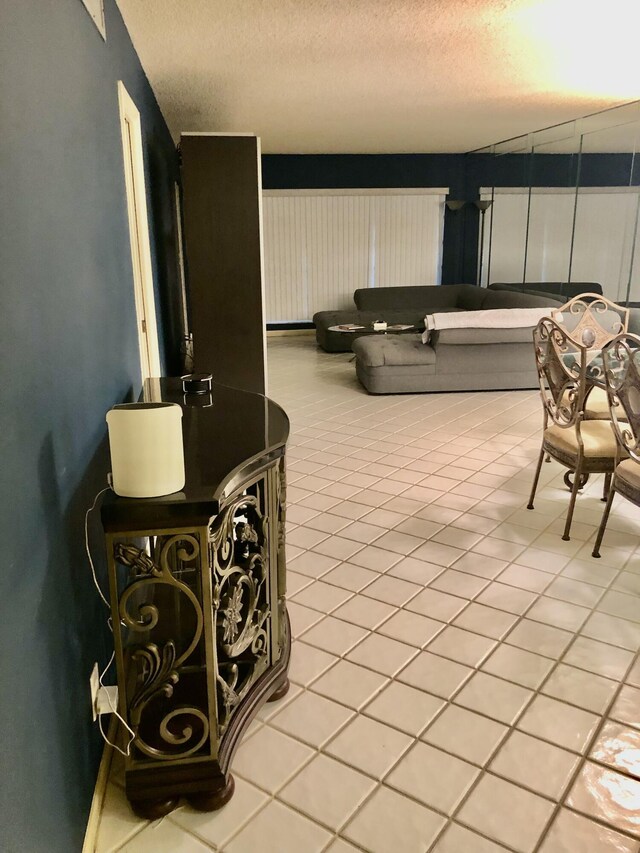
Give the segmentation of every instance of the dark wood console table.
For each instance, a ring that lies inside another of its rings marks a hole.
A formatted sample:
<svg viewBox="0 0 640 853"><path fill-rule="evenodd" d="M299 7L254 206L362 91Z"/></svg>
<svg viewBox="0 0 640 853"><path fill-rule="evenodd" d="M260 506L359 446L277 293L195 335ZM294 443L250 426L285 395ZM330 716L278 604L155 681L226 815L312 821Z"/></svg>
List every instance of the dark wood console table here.
<svg viewBox="0 0 640 853"><path fill-rule="evenodd" d="M180 379L152 379L145 384L143 400L177 402L183 407L186 483L182 492L155 499L130 499L108 494L101 513L105 533L119 690L119 711L136 735L125 763L126 794L135 812L151 820L172 811L182 795L196 808L207 810L222 807L233 795L233 779L228 770L236 747L260 705L287 693L290 635L285 598L285 448L290 426L285 412L267 397L214 384L211 395L184 395Z"/></svg>

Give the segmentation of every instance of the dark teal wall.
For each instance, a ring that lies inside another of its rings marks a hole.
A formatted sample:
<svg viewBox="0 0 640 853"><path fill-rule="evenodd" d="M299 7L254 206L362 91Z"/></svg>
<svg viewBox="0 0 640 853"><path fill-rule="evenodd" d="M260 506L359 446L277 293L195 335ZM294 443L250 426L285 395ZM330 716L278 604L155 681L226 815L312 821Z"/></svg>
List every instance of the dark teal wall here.
<svg viewBox="0 0 640 853"><path fill-rule="evenodd" d="M113 0L106 0L107 40L105 44L79 0L3 0L0 17L0 484L0 731L2 735L0 794L0 849L5 853L74 853L81 848L102 745L90 715L88 680L93 661L106 659L108 644L103 608L93 587L84 551L83 514L106 477L105 413L113 404L139 392L139 369L116 83L121 78L142 114L158 312L165 320L165 364L172 369L176 329L171 317L175 278L172 211L175 159L172 141ZM95 535L95 552L103 546Z"/></svg>

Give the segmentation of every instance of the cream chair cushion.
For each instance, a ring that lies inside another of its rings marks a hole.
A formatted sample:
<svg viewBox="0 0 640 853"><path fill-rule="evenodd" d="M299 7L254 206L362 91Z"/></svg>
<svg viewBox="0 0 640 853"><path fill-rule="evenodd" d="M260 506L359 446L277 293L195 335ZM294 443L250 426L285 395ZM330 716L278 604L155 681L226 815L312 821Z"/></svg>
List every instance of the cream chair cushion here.
<svg viewBox="0 0 640 853"><path fill-rule="evenodd" d="M610 420L610 414L608 402L607 393L605 389L595 386L586 397L584 412L586 420ZM562 399L566 405L568 395L565 393ZM620 419L624 419L624 415L617 414ZM619 409L618 405L615 409Z"/></svg>
<svg viewBox="0 0 640 853"><path fill-rule="evenodd" d="M610 420L610 414L607 393L605 389L595 386L587 396L585 407L585 419L599 419Z"/></svg>
<svg viewBox="0 0 640 853"><path fill-rule="evenodd" d="M640 463L639 463L632 459L626 459L618 465L615 472L616 476L625 481L632 489L640 491Z"/></svg>
<svg viewBox="0 0 640 853"><path fill-rule="evenodd" d="M598 420L591 420L582 422L580 429L584 447L584 457L615 458L617 442L610 421ZM545 430L544 439L549 445L558 449L561 453L578 456L579 448L575 427L563 428L554 424Z"/></svg>

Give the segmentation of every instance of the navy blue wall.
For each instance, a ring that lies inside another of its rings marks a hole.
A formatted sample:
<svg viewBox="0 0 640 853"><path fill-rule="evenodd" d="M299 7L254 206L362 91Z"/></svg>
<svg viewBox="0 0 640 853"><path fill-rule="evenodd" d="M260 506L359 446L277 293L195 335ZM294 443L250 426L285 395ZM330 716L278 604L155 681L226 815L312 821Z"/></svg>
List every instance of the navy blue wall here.
<svg viewBox="0 0 640 853"><path fill-rule="evenodd" d="M0 417L1 524L0 615L0 730L2 734L2 778L0 782L0 850L7 853L73 853L81 848L102 745L90 715L88 681L93 661L105 662L108 644L104 609L93 587L83 548L83 515L109 471L105 446L105 413L113 404L139 392L140 377L116 83L121 78L142 115L158 310L167 319L164 340L166 369L172 370L176 328L170 318L175 279L172 206L175 159L173 143L113 0L106 0L107 40L105 44L79 0L12 0L2 4L0 35L0 272L1 282L0 351L2 407ZM95 552L103 548L94 529Z"/></svg>
<svg viewBox="0 0 640 853"><path fill-rule="evenodd" d="M584 186L621 186L640 183L640 164L627 154L584 154L580 159L575 155L550 154L493 156L481 154L386 154L382 155L263 155L263 188L268 189L410 187L450 187L449 198L468 201L477 200L480 187L501 186L575 186L577 179ZM469 205L456 212L445 210L443 245L442 283L475 283L477 270L478 212L474 206ZM635 173L632 179L630 173L634 165Z"/></svg>

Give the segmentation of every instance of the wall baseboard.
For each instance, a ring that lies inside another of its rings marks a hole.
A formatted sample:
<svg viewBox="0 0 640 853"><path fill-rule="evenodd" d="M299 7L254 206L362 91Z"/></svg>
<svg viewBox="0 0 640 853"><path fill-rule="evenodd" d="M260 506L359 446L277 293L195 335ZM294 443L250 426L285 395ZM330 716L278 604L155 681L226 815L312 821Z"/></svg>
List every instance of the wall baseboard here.
<svg viewBox="0 0 640 853"><path fill-rule="evenodd" d="M92 800L82 849L82 853L95 853L102 810L109 778L113 753L113 747L109 744L105 743L100 763ZM117 716L111 715L107 736L109 741L113 742L117 732Z"/></svg>
<svg viewBox="0 0 640 853"><path fill-rule="evenodd" d="M311 330L315 329L315 324L311 321L292 321L290 322L269 322L266 327L268 331L297 330Z"/></svg>
<svg viewBox="0 0 640 853"><path fill-rule="evenodd" d="M292 329L268 330L266 334L268 338L272 337L293 336L311 336L315 334L315 327L310 329Z"/></svg>

